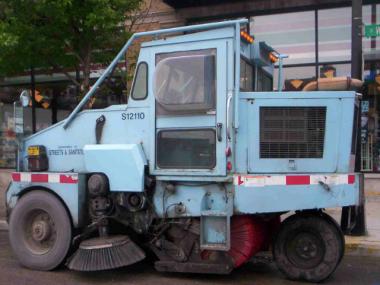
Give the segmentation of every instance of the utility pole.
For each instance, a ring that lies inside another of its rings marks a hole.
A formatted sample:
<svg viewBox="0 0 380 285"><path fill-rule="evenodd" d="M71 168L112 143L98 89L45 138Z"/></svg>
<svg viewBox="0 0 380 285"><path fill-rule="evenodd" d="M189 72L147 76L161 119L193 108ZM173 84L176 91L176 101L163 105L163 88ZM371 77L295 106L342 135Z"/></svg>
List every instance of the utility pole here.
<svg viewBox="0 0 380 285"><path fill-rule="evenodd" d="M35 93L36 89L35 82L35 70L33 66L31 66L30 74L31 76L31 93L32 111L32 132L35 133L36 133L36 108Z"/></svg>
<svg viewBox="0 0 380 285"><path fill-rule="evenodd" d="M360 174L359 184L359 206L342 207L341 226L343 232L348 235L364 235L368 232L366 230L365 207L364 178L364 174ZM352 25L351 48L351 78L362 79L363 56L362 55L362 0L352 0ZM357 140L356 155L355 172L360 172L361 168L361 136L360 121L357 130ZM359 121L361 118L361 104L359 104Z"/></svg>
<svg viewBox="0 0 380 285"><path fill-rule="evenodd" d="M352 0L352 26L351 55L351 77L353 78L362 79L362 0Z"/></svg>

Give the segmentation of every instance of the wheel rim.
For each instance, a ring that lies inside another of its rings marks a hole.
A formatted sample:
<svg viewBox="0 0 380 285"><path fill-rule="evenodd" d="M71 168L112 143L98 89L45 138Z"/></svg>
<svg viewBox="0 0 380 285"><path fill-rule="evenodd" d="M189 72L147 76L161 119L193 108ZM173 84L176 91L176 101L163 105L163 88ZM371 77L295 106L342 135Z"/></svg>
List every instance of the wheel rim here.
<svg viewBox="0 0 380 285"><path fill-rule="evenodd" d="M290 262L297 267L307 269L314 268L319 265L322 261L324 257L325 253L325 248L322 237L317 234L310 232L298 232L286 241L286 254Z"/></svg>
<svg viewBox="0 0 380 285"><path fill-rule="evenodd" d="M25 245L27 246L28 250L34 254L39 255L45 254L50 251L53 247L55 243L57 237L56 228L54 221L50 215L46 211L39 209L35 209L30 211L26 217L23 229Z"/></svg>

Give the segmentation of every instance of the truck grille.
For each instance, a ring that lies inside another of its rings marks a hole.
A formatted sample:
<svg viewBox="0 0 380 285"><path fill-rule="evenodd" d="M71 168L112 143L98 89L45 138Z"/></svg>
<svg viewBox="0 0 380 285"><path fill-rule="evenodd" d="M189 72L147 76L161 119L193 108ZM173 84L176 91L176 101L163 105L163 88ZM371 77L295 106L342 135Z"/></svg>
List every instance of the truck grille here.
<svg viewBox="0 0 380 285"><path fill-rule="evenodd" d="M323 158L326 112L326 107L260 107L260 158Z"/></svg>

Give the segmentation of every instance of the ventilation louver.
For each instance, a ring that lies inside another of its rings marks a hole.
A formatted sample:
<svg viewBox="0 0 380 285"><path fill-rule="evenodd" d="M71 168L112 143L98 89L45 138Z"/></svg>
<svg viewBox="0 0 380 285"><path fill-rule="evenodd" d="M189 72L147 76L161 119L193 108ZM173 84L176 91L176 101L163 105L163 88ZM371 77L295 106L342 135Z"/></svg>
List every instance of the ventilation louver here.
<svg viewBox="0 0 380 285"><path fill-rule="evenodd" d="M326 111L326 107L260 107L260 158L322 158L323 156L325 131Z"/></svg>

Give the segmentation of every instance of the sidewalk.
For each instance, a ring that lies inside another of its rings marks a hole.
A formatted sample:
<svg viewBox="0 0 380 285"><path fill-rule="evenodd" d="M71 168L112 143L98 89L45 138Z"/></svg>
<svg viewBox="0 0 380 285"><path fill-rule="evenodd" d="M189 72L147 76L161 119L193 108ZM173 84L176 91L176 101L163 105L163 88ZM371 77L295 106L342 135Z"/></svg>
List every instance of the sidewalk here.
<svg viewBox="0 0 380 285"><path fill-rule="evenodd" d="M366 200L366 222L368 235L364 236L345 236L346 244L346 255L376 256L380 258L380 195L367 195ZM330 209L326 212L333 217L340 223L341 211L338 207L338 209Z"/></svg>

